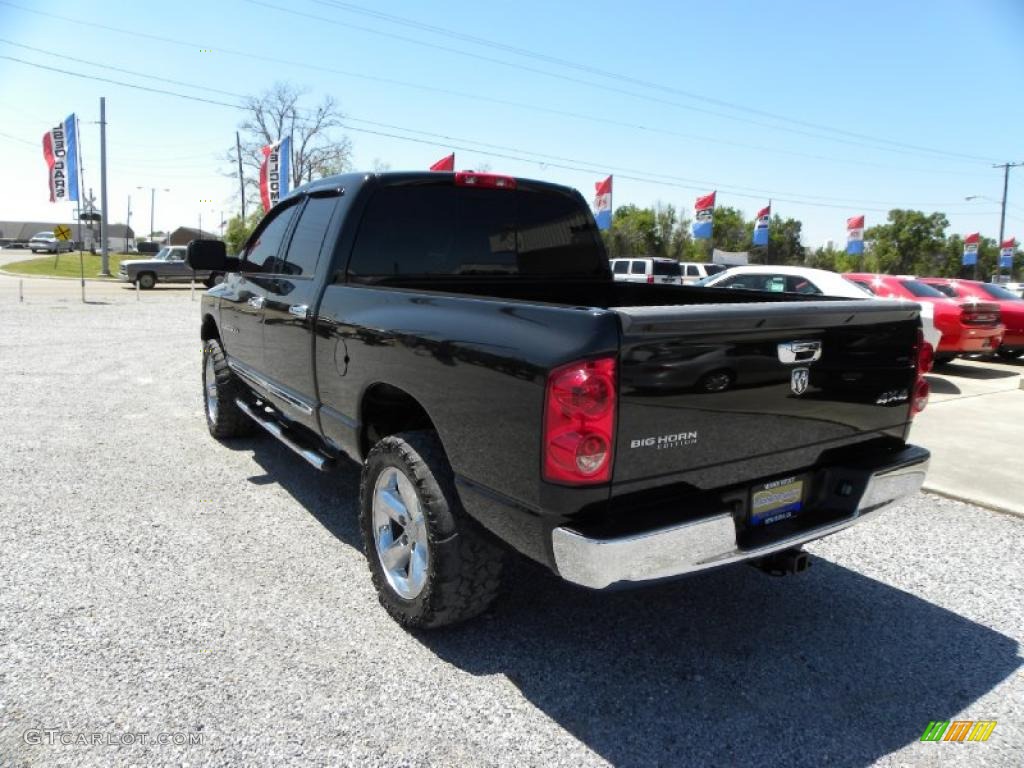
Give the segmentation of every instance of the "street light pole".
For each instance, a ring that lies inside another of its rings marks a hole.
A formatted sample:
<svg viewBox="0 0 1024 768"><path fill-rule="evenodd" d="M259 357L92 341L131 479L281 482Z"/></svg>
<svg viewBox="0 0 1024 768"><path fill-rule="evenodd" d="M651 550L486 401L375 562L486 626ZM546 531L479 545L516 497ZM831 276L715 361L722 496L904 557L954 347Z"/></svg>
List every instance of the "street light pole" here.
<svg viewBox="0 0 1024 768"><path fill-rule="evenodd" d="M1004 170L1004 183L1001 207L1001 213L998 244L996 249L1001 249L1004 238L1005 230L1005 221L1007 200L1009 173L1011 168L1021 165L1020 161L1014 163L1008 162L1003 164L993 165L994 168L1002 167ZM1000 282L1001 273L1000 257L997 250L996 273L996 283ZM1012 278L1012 264L1011 266L1011 280Z"/></svg>

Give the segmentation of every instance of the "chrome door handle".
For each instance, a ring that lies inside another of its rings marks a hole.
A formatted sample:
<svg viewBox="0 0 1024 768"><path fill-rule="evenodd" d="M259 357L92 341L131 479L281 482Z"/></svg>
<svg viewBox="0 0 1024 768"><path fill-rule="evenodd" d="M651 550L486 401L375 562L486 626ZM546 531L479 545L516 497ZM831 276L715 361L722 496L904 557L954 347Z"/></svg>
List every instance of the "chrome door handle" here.
<svg viewBox="0 0 1024 768"><path fill-rule="evenodd" d="M291 305L288 310L289 314L298 317L302 318L306 318L308 314L308 305Z"/></svg>
<svg viewBox="0 0 1024 768"><path fill-rule="evenodd" d="M261 296L256 296L248 299L247 304L251 307L255 309L259 309L263 307L265 301L265 297Z"/></svg>

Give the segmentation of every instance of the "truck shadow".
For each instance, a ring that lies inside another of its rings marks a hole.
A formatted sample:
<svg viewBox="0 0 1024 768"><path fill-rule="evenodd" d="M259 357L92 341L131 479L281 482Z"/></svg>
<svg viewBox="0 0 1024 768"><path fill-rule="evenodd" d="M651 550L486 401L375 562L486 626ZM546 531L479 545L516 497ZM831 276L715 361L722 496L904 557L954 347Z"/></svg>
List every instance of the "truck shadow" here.
<svg viewBox="0 0 1024 768"><path fill-rule="evenodd" d="M418 640L440 658L475 676L503 675L540 711L612 765L867 765L918 740L930 720L951 719L1021 668L1016 641L906 592L819 558L808 573L776 580L741 565L642 590L595 593L569 586L539 566L519 559L512 561L502 599L482 618L449 630L415 633ZM357 519L358 466L347 462L336 475L320 475L271 440L245 441L261 467L341 542L361 548ZM983 720L993 713L978 710L967 715ZM374 602L356 610L380 610Z"/></svg>
<svg viewBox="0 0 1024 768"><path fill-rule="evenodd" d="M959 364L952 362L935 369L935 374L981 380L989 380L1013 377L1019 375L1016 371L995 367L981 367ZM987 362L980 359L976 362ZM1004 364L1001 360L1000 364Z"/></svg>

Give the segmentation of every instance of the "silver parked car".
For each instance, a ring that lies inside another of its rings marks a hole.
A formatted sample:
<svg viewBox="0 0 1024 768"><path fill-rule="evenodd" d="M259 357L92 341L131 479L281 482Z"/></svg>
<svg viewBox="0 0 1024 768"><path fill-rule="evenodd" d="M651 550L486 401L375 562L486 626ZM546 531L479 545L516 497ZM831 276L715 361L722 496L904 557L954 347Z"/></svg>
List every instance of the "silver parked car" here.
<svg viewBox="0 0 1024 768"><path fill-rule="evenodd" d="M36 234L29 240L29 248L34 253L40 252L53 253L59 253L65 251L70 252L73 247L73 243L68 240L61 240L57 239L52 231L44 231Z"/></svg>
<svg viewBox="0 0 1024 768"><path fill-rule="evenodd" d="M127 260L120 262L119 279L138 285L141 289L151 289L158 282L189 282L193 280L203 282L210 287L223 281L223 274L207 271L193 271L185 262L186 246L164 246L150 259Z"/></svg>

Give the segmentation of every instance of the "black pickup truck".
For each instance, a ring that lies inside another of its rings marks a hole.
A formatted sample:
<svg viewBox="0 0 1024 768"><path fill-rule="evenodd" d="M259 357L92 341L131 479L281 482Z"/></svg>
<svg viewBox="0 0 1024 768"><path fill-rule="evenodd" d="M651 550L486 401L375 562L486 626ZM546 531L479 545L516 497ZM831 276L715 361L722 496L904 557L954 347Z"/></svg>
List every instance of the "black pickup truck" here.
<svg viewBox="0 0 1024 768"><path fill-rule="evenodd" d="M208 430L222 440L264 428L318 469L329 470L345 455L361 463L360 513L366 556L382 605L403 625L432 628L480 613L494 599L509 549L540 562L570 582L596 589L659 580L746 560L776 572L796 572L808 564L801 544L834 533L920 489L929 453L905 442L912 417L927 403L926 355L916 305L693 287L615 283L591 213L579 193L562 186L492 174L431 172L340 175L304 185L271 209L237 257L228 257L221 242L193 241L188 256L192 268L228 273L202 300L203 380Z"/></svg>

